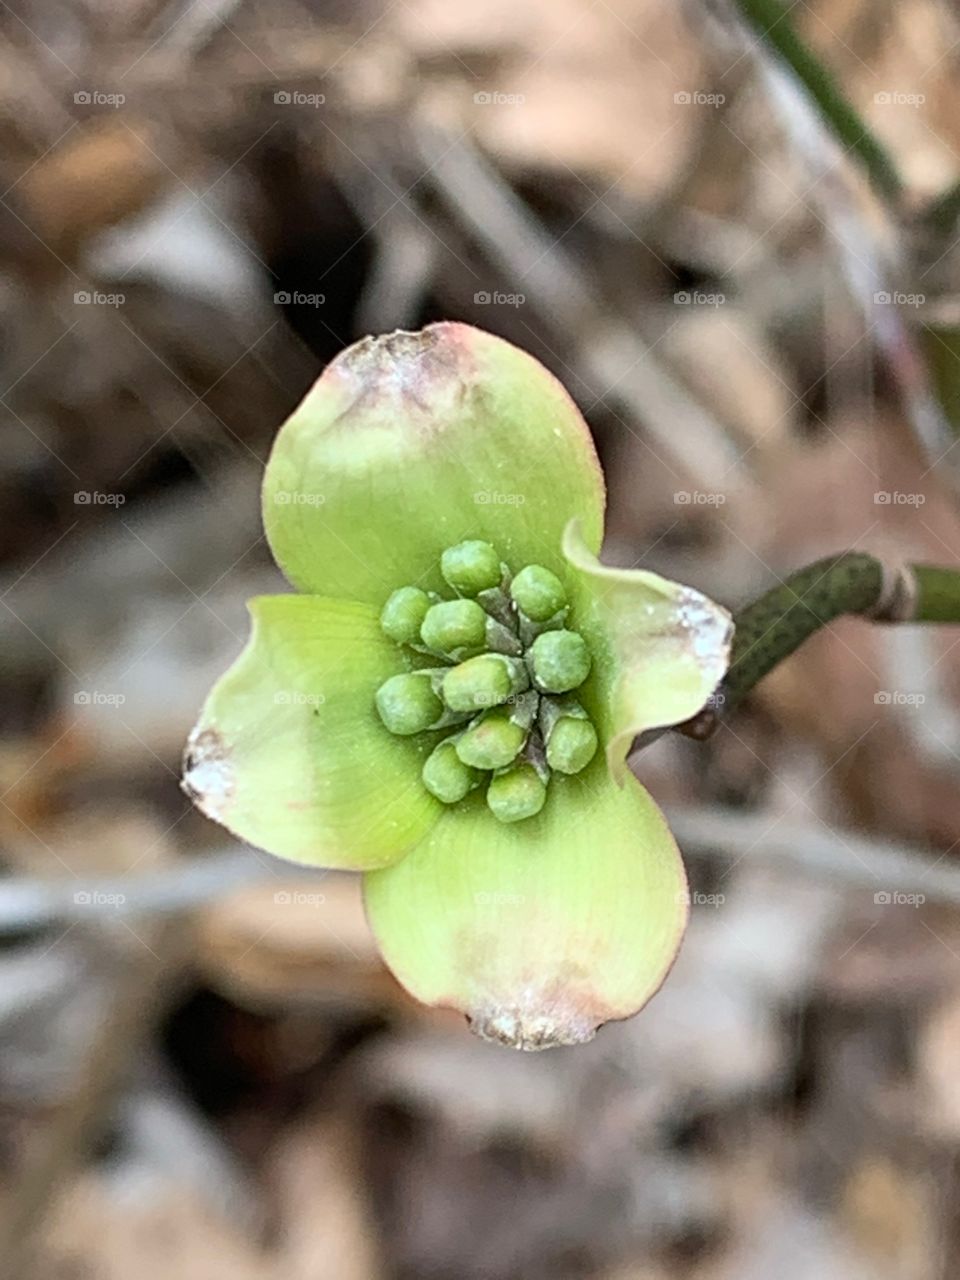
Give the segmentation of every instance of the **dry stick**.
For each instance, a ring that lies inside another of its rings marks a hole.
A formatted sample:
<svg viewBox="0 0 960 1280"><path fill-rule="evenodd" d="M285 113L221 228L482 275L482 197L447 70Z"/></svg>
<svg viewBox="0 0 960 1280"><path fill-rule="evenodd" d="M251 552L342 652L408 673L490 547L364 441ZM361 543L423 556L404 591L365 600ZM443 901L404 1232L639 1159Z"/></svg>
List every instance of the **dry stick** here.
<svg viewBox="0 0 960 1280"><path fill-rule="evenodd" d="M805 824L780 822L770 831L770 812L747 813L715 806L670 806L666 812L680 844L702 853L739 858L745 849L754 847L757 859L787 862L810 872L826 871L853 884L870 883L879 876L888 890L915 889L920 879L928 899L960 905L960 867L942 862L942 856L928 847L899 843L842 829L832 832ZM258 859L239 845L234 849L212 852L157 873L93 882L90 894L96 904L123 890L137 905L140 917L176 915L227 897L239 887L276 882L276 872L269 863L276 861L284 874L294 878L310 874L319 880L325 873L266 858ZM24 928L19 890L47 887L49 882L7 880L0 885L0 933ZM42 923L70 918L74 880L69 880L56 895L43 899ZM115 911L116 907L90 905L84 909L88 915ZM9 904L4 892L12 886L19 892ZM39 924L42 917L31 913L30 924Z"/></svg>
<svg viewBox="0 0 960 1280"><path fill-rule="evenodd" d="M63 1104L47 1127L42 1146L19 1181L0 1227L0 1258L4 1258L3 1280L24 1280L36 1274L36 1248L47 1211L65 1180L76 1170L105 1115L137 1049L151 1033L163 1007L163 993L181 950L176 943L181 931L180 922L172 921L159 927L152 926L142 947L122 952L109 1007L95 1030L76 1096Z"/></svg>
<svg viewBox="0 0 960 1280"><path fill-rule="evenodd" d="M421 182L434 189L445 207L514 289L526 293L548 327L552 342L565 352L571 334L583 335L575 353L575 375L600 404L624 406L635 420L643 423L657 450L675 475L693 475L699 485L709 489L710 478L734 470L739 460L737 451L713 413L672 375L656 353L596 290L592 279L545 228L480 149L433 126L412 125L410 138L422 163L429 166ZM682 438L675 429L678 421L685 423Z"/></svg>
<svg viewBox="0 0 960 1280"><path fill-rule="evenodd" d="M723 717L745 697L760 680L818 630L844 614L857 615L879 622L960 622L960 571L921 564L890 565L867 553L849 552L808 564L736 614L730 669L706 708L678 729L700 741L713 735Z"/></svg>
<svg viewBox="0 0 960 1280"><path fill-rule="evenodd" d="M960 868L948 858L931 861L924 850L845 830L831 831L821 825L780 819L769 811L748 813L717 806L690 807L679 806L666 809L670 827L684 851L739 862L748 850L750 860L794 868L818 882L824 874L854 886L893 894L922 892L926 901L960 905Z"/></svg>
<svg viewBox="0 0 960 1280"><path fill-rule="evenodd" d="M45 879L15 876L0 880L0 935L44 927L58 921L88 922L98 916L115 921L150 915L172 915L249 885L271 879L280 882L309 874L319 879L329 873L305 868L238 845L208 850L201 855L150 872L83 879L83 891L77 892L77 878Z"/></svg>

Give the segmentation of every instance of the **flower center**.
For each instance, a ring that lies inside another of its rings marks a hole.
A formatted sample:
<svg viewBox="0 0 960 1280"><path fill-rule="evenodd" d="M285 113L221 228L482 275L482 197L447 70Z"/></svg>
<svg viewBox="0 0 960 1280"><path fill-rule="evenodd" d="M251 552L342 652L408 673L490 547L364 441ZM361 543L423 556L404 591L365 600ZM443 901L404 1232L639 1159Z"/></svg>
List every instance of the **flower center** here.
<svg viewBox="0 0 960 1280"><path fill-rule="evenodd" d="M565 626L569 606L563 584L553 572L541 565L528 565L513 576L491 544L472 539L447 549L441 557L441 575L456 595L448 600L409 585L393 592L381 610L381 628L390 639L432 659L433 665L389 678L376 693L376 707L386 729L401 736L452 729L427 757L422 770L422 783L440 802L455 804L484 784L488 806L500 821L511 822L534 816L544 805L552 772L575 774L587 766L598 748L597 731L573 694L590 674L591 656L581 635Z"/></svg>

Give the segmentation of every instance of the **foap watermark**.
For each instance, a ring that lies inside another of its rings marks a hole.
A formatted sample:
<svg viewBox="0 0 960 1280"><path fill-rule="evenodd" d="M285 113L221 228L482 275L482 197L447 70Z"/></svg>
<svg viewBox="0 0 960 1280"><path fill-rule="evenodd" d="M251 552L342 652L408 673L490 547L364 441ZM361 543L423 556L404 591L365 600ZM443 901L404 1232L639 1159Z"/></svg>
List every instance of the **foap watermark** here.
<svg viewBox="0 0 960 1280"><path fill-rule="evenodd" d="M125 695L121 693L92 690L78 690L73 697L74 704L85 706L103 706L120 707L125 703L126 699Z"/></svg>
<svg viewBox="0 0 960 1280"><path fill-rule="evenodd" d="M707 292L700 290L681 290L674 293L673 298L674 305L683 305L717 307L724 305L727 297L721 292Z"/></svg>
<svg viewBox="0 0 960 1280"><path fill-rule="evenodd" d="M325 696L321 694L307 693L297 690L282 690L275 692L273 698L274 704L279 705L320 707L325 704Z"/></svg>
<svg viewBox="0 0 960 1280"><path fill-rule="evenodd" d="M88 106L105 106L117 109L126 102L126 96L122 93L101 91L92 89L76 91L73 95L74 104Z"/></svg>
<svg viewBox="0 0 960 1280"><path fill-rule="evenodd" d="M719 908L726 902L726 896L722 893L704 893L699 891L681 890L676 895L676 902L690 906Z"/></svg>
<svg viewBox="0 0 960 1280"><path fill-rule="evenodd" d="M922 706L926 700L926 696L921 693L909 692L897 690L878 690L874 696L874 703L878 705L901 706L911 707Z"/></svg>
<svg viewBox="0 0 960 1280"><path fill-rule="evenodd" d="M926 95L922 93L907 92L896 90L875 92L873 100L877 105L903 105L916 107L921 106L926 102Z"/></svg>
<svg viewBox="0 0 960 1280"><path fill-rule="evenodd" d="M290 891L282 890L275 893L273 897L274 903L278 905L311 906L315 907L324 905L326 901L325 895L321 893L294 890Z"/></svg>
<svg viewBox="0 0 960 1280"><path fill-rule="evenodd" d="M325 504L326 498L324 494L315 492L280 490L273 495L273 502L278 505L301 506L321 506Z"/></svg>
<svg viewBox="0 0 960 1280"><path fill-rule="evenodd" d="M508 93L497 90L479 91L473 95L473 102L477 105L514 106L523 104L526 100L525 95L518 93Z"/></svg>
<svg viewBox="0 0 960 1280"><path fill-rule="evenodd" d="M919 308L925 305L927 299L925 294L895 290L893 291L878 291L873 294L873 304L886 306L891 305Z"/></svg>
<svg viewBox="0 0 960 1280"><path fill-rule="evenodd" d="M101 506L113 506L118 507L124 504L126 500L125 495L120 493L106 493L98 491L75 491L73 498L74 504L78 505Z"/></svg>
<svg viewBox="0 0 960 1280"><path fill-rule="evenodd" d="M526 503L526 495L519 493L496 491L478 491L473 494L473 502L479 505L502 506L520 506Z"/></svg>
<svg viewBox="0 0 960 1280"><path fill-rule="evenodd" d="M91 906L95 907L112 906L116 907L123 906L127 900L126 894L118 892L105 892L98 890L79 890L74 893L73 898L74 904L80 906Z"/></svg>
<svg viewBox="0 0 960 1280"><path fill-rule="evenodd" d="M879 891L874 894L874 904L879 905L886 905L919 907L926 902L926 895L918 892L907 892L894 890L892 891Z"/></svg>
<svg viewBox="0 0 960 1280"><path fill-rule="evenodd" d="M500 703L494 704L505 707L516 706L522 706L526 705L527 697L527 692L512 693Z"/></svg>
<svg viewBox="0 0 960 1280"><path fill-rule="evenodd" d="M306 92L298 90L276 90L273 96L273 100L276 105L282 105L305 106L317 108L325 104L326 96L321 93Z"/></svg>
<svg viewBox="0 0 960 1280"><path fill-rule="evenodd" d="M875 505L908 506L920 507L926 503L926 497L924 493L895 491L876 491L873 500Z"/></svg>
<svg viewBox="0 0 960 1280"><path fill-rule="evenodd" d="M694 490L695 491L675 491L673 495L673 501L675 505L709 506L720 506L725 504L727 499L725 493Z"/></svg>
<svg viewBox="0 0 960 1280"><path fill-rule="evenodd" d="M724 104L727 100L725 94L717 92L709 92L698 90L680 91L673 94L673 104L680 105L709 106L716 108Z"/></svg>
<svg viewBox="0 0 960 1280"><path fill-rule="evenodd" d="M275 305L289 305L305 307L319 307L325 305L325 294L298 291L279 291L274 293L273 300Z"/></svg>
<svg viewBox="0 0 960 1280"><path fill-rule="evenodd" d="M87 305L110 306L116 308L124 305L127 297L122 293L108 293L95 290L81 290L74 293L73 300L75 305Z"/></svg>
<svg viewBox="0 0 960 1280"><path fill-rule="evenodd" d="M524 305L527 297L521 293L512 293L500 291L484 291L475 292L473 301L477 305L491 305L519 307Z"/></svg>
<svg viewBox="0 0 960 1280"><path fill-rule="evenodd" d="M516 705L524 705L525 694L521 693L511 694L507 697L502 699L492 692L487 693L479 692L475 695L474 704L477 711L493 708L510 707Z"/></svg>

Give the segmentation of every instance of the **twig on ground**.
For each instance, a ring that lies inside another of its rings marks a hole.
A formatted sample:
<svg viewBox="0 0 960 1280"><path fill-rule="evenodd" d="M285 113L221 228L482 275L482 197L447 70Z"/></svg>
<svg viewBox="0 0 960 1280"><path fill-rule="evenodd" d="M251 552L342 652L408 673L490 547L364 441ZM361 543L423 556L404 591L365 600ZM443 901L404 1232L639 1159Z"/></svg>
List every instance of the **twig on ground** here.
<svg viewBox="0 0 960 1280"><path fill-rule="evenodd" d="M929 851L841 830L833 832L820 825L774 821L769 812L748 812L717 807L679 807L667 809L668 821L681 847L686 851L738 861L745 859L789 866L818 879L825 875L881 893L923 894L927 900L960 906L960 866L948 861L931 858Z"/></svg>
<svg viewBox="0 0 960 1280"><path fill-rule="evenodd" d="M418 126L412 137L421 160L429 166L422 182L433 187L445 205L506 279L519 283L550 329L551 339L572 360L570 338L577 337L575 371L588 393L607 406L620 405L644 427L676 475L693 475L706 488L712 487L712 478L738 468L738 453L721 424L662 365L656 355L636 334L635 327L611 313L577 263L545 228L475 146L432 127ZM683 446L679 444L675 423L684 422Z"/></svg>
<svg viewBox="0 0 960 1280"><path fill-rule="evenodd" d="M88 922L97 918L111 919L178 914L248 884L314 875L320 878L326 873L295 865L237 846L228 850L217 850L149 874L83 879L75 878L56 880L11 877L0 882L0 934L16 933L62 921Z"/></svg>

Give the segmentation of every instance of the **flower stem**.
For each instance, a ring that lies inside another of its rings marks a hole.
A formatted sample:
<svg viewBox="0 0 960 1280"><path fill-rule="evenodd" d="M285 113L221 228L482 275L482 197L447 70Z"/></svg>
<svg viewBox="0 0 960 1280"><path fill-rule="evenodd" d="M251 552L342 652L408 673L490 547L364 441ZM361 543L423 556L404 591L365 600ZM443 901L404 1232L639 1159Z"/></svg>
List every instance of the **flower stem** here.
<svg viewBox="0 0 960 1280"><path fill-rule="evenodd" d="M811 635L843 614L857 615L879 622L948 622L960 624L960 570L921 564L888 565L870 553L848 552L808 564L735 614L736 625L730 668L709 706L679 728L689 736L704 740L714 732L720 721L769 672L792 653Z"/></svg>
<svg viewBox="0 0 960 1280"><path fill-rule="evenodd" d="M833 75L798 34L781 0L735 0L737 9L759 38L769 46L794 73L813 100L822 118L844 148L852 151L859 157L879 195L894 202L903 190L903 183L892 157L845 95Z"/></svg>

